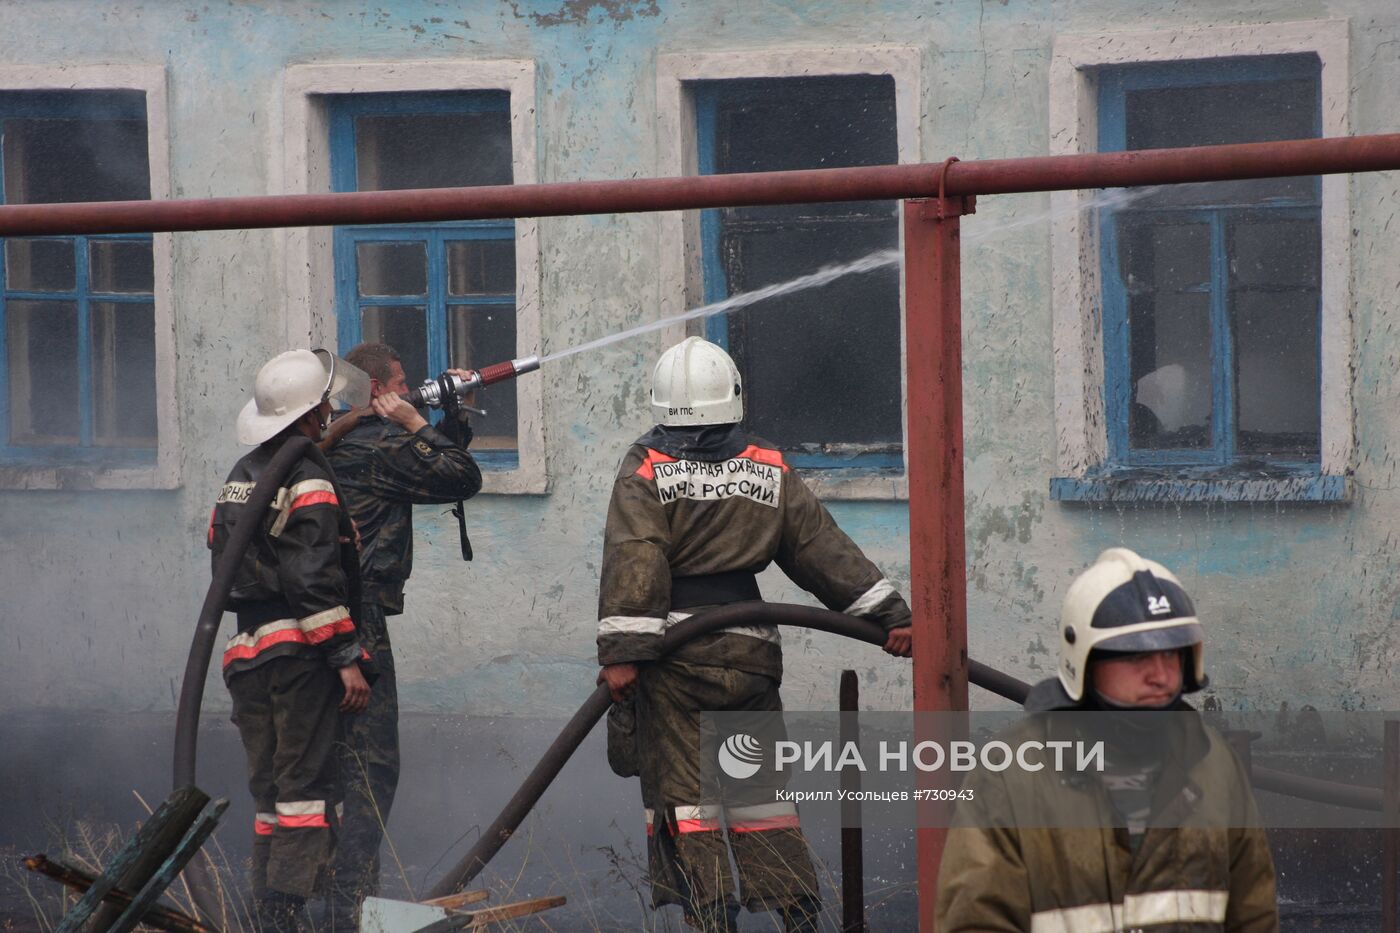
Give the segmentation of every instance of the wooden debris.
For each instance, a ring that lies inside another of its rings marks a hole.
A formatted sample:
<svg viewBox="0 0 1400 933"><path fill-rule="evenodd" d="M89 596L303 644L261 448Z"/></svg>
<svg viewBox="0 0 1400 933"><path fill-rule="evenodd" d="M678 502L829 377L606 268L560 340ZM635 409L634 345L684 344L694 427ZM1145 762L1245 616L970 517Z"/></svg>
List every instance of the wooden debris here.
<svg viewBox="0 0 1400 933"><path fill-rule="evenodd" d="M455 910L470 904L477 903L490 897L489 891L483 889L458 893L419 902L425 905L444 908L450 910Z"/></svg>
<svg viewBox="0 0 1400 933"><path fill-rule="evenodd" d="M567 901L566 896L549 896L490 907L462 913L461 917L470 919L470 928L479 928L491 923L529 915L564 905Z"/></svg>
<svg viewBox="0 0 1400 933"><path fill-rule="evenodd" d="M83 871L57 860L52 860L41 854L25 857L23 863L26 869L53 879L74 890L84 892L91 888L95 879ZM144 925L172 933L219 933L218 928L204 924L192 917L173 909L157 905L148 909L141 921ZM104 896L103 900L122 909L127 908L133 900L133 895L121 889L113 888Z"/></svg>

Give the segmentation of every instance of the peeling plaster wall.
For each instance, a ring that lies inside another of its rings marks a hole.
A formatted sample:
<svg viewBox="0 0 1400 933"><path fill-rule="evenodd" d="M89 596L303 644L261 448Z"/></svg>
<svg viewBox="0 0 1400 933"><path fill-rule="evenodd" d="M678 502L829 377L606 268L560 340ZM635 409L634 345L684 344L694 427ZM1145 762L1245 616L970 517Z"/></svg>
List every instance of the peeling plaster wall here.
<svg viewBox="0 0 1400 933"><path fill-rule="evenodd" d="M255 195L280 190L282 70L289 64L438 59L534 59L537 69L539 179L546 181L654 175L657 53L897 45L925 50L921 149L927 159L1007 157L1047 153L1048 72L1055 35L1343 17L1351 22L1351 131L1370 134L1400 129L1400 8L1373 0L988 2L560 0L382 4L21 1L6 5L0 60L15 64L134 62L165 65L169 85L172 189L176 197ZM1104 547L1123 543L1161 560L1182 575L1209 627L1213 692L1225 707L1296 706L1394 708L1400 588L1394 533L1400 514L1395 451L1400 449L1394 308L1400 288L1400 250L1393 235L1398 183L1393 173L1352 179L1355 501L1340 505L1066 506L1047 500L1055 464L1050 227L1032 224L967 247L964 259L970 653L1027 679L1052 673L1057 609L1068 582ZM174 260L181 487L172 491L0 491L0 710L170 711L209 571L202 535L214 492L237 455L232 422L258 365L284 347L284 261L276 231L176 234ZM485 715L563 716L593 687L593 626L602 524L611 477L623 448L647 426L646 376L663 340L650 336L551 365L534 377L544 381L549 495L480 497L467 507L478 560L460 563L452 519L422 508L407 612L394 626L402 702L409 709ZM540 221L544 349L556 349L654 318L658 302L658 217L638 214ZM896 709L910 704L909 668L868 649L816 634L788 637L787 705L820 708L833 702L839 668L860 668L866 706ZM907 593L907 510L902 502L833 502L836 518ZM982 198L968 232L1049 210L1049 194ZM771 599L802 598L773 571L762 582ZM212 676L206 705L224 708L228 694Z"/></svg>

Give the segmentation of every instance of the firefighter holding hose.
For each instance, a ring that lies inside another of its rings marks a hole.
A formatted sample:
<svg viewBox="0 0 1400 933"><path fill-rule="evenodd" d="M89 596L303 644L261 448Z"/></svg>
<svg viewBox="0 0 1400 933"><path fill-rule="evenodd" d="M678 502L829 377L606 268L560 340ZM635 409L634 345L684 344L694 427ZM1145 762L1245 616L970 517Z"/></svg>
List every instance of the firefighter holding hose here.
<svg viewBox="0 0 1400 933"><path fill-rule="evenodd" d="M481 490L481 471L467 448L473 436L467 413L453 393L443 393L445 415L436 428L404 397L410 395L399 353L383 343L360 343L347 353L347 359L370 377L370 406L352 410L334 421L322 445L342 487L359 533L362 595L359 617L361 638L378 674L365 712L347 718L341 769L346 791L342 828L333 865L332 894L328 904L331 933L356 930L362 900L378 892L381 842L395 796L400 770L396 681L388 618L404 611L404 588L413 566L413 505L455 503L464 559L470 556L461 503ZM451 375L468 378L466 370L448 370Z"/></svg>
<svg viewBox="0 0 1400 933"><path fill-rule="evenodd" d="M252 398L237 416L238 441L256 447L236 463L217 497L207 537L216 569L236 523L246 520L262 520L235 578L225 609L237 613L237 630L227 643L221 664L248 761L249 785L255 804L252 880L258 923L264 931L295 931L307 898L322 891L333 849L336 804L341 800L335 751L341 714L364 710L371 690L359 665L364 656L350 610L351 594L346 567L354 568L354 532L348 514L340 504L332 475L309 457L294 465L265 516L245 515L247 498L281 446L299 434L319 441L334 397L355 404L367 399L369 384L363 373L323 349L284 352L263 366L257 374Z"/></svg>
<svg viewBox="0 0 1400 933"><path fill-rule="evenodd" d="M1061 615L1058 675L1034 686L1024 705L1033 715L1004 736L1010 744L1088 734L1104 741L1106 763L1101 772L1056 773L1048 769L973 773L969 785L973 797L949 834L939 873L936 927L946 933L1037 930L1194 930L1233 933L1275 933L1279 930L1274 865L1244 768L1224 740L1181 697L1206 686L1203 631L1190 598L1168 569L1125 548L1109 549L1068 588Z"/></svg>
<svg viewBox="0 0 1400 933"><path fill-rule="evenodd" d="M617 705L609 720L610 759L619 775L640 774L647 823L650 878L654 905L681 904L688 924L709 931L736 931L739 909L779 911L787 931L816 931L820 906L815 872L794 804L778 803L747 807L701 806L700 719L702 711L781 710L782 653L776 625L757 625L725 630L695 639L663 658L658 650L667 627L704 608L761 598L756 575L772 562L829 608L876 621L889 632L885 651L908 658L912 644L910 610L891 583L844 532L775 447L744 432L741 376L730 356L717 345L692 336L663 353L653 372L651 403L657 424L627 451L615 481L608 514L599 601L599 680L607 684ZM636 735L631 742L620 727L634 699ZM725 829L739 877L739 900L734 899Z"/></svg>

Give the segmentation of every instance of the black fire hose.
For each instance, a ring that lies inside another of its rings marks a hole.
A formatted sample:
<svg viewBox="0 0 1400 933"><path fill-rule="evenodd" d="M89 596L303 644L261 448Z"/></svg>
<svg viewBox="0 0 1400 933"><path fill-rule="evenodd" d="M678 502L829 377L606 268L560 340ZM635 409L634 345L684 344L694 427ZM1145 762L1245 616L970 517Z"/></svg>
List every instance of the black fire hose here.
<svg viewBox="0 0 1400 933"><path fill-rule="evenodd" d="M178 788L195 783L198 729L205 684L216 638L235 576L254 535L262 526L261 519L295 465L308 456L333 478L334 474L323 453L308 437L297 435L287 440L272 458L250 495L244 512L245 520L235 523L226 547L214 572L196 627L185 669L177 711L173 766L173 787ZM188 863L185 874L197 906L208 917L216 917L219 911L201 860L195 859ZM359 570L357 558L342 561L350 589L350 612L357 617L359 610ZM337 485L336 498L344 502Z"/></svg>
<svg viewBox="0 0 1400 933"><path fill-rule="evenodd" d="M461 891L484 869L518 827L611 704L608 688L600 684L565 726L563 730L491 825L484 831L470 851L439 880L426 897L442 897ZM766 623L815 629L883 646L888 634L875 622L835 612L806 606L750 601L732 604L699 613L674 625L664 634L660 651L663 655L695 638L730 626ZM974 661L969 661L969 680L1008 697L1019 688L1021 700L1029 689L1026 684Z"/></svg>

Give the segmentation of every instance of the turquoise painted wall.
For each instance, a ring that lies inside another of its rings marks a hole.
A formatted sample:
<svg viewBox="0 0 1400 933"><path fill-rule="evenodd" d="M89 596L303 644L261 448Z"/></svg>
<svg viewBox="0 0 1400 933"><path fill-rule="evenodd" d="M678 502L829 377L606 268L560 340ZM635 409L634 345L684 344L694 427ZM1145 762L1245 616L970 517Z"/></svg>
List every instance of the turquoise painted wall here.
<svg viewBox="0 0 1400 933"><path fill-rule="evenodd" d="M804 0L545 0L362 3L19 0L6 5L0 60L4 65L129 62L164 64L169 80L173 190L177 198L271 193L280 163L282 70L291 63L527 58L537 62L539 172L542 181L655 175L655 66L658 52L900 45L923 50L925 88L920 130L925 157L1010 157L1048 152L1048 68L1056 35L1342 17L1350 21L1352 132L1392 132L1400 123L1400 8L1373 0L1108 0L1073 2L874 0L859 3ZM1029 679L1051 672L1058 604L1069 581L1104 547L1125 543L1174 567L1194 594L1208 626L1216 696L1227 708L1292 704L1394 708L1400 598L1397 378L1394 314L1400 266L1393 225L1399 193L1394 173L1352 180L1356 497L1345 505L1065 506L1047 500L1055 453L1049 227L1031 224L967 247L964 269L971 654ZM170 710L209 571L202 535L214 492L238 454L232 423L258 365L282 348L283 266L275 232L178 234L175 273L182 488L167 492L0 492L0 708ZM563 715L592 688L594 611L602 524L610 481L621 450L646 427L645 378L661 343L646 337L544 370L551 493L542 497L481 497L468 506L478 561L461 564L452 520L424 508L408 611L394 629L405 706L480 715ZM543 331L547 349L602 335L653 317L658 303L658 219L639 215L541 221ZM789 638L789 707L831 704L840 667L860 668L869 706L908 706L910 669L873 651L816 635ZM839 502L832 507L842 525L907 590L907 514L903 503ZM983 198L969 232L1048 210L1048 195ZM771 598L799 598L771 572L763 583ZM225 704L225 690L211 679L210 706Z"/></svg>

